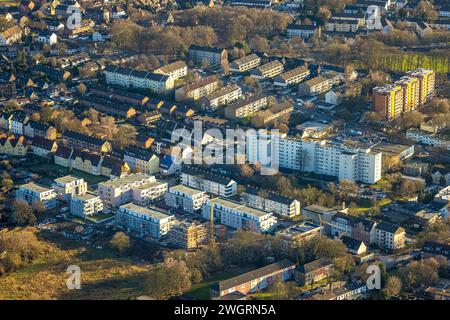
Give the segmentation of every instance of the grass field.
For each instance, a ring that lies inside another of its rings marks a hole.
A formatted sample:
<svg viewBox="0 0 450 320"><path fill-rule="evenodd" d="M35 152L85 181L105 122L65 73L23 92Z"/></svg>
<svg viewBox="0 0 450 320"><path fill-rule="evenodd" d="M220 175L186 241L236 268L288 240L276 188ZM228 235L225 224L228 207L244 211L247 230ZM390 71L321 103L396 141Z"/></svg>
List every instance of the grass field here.
<svg viewBox="0 0 450 320"><path fill-rule="evenodd" d="M0 286L0 300L9 299L131 299L146 294L143 285L149 265L126 258L118 256L114 251L106 249L100 250L84 246L81 242L70 240L54 234L40 232L39 235L49 242L49 249L47 254L30 265L8 275L1 277ZM67 289L66 281L67 277L66 268L70 265L78 265L81 270L81 290L71 290Z"/></svg>

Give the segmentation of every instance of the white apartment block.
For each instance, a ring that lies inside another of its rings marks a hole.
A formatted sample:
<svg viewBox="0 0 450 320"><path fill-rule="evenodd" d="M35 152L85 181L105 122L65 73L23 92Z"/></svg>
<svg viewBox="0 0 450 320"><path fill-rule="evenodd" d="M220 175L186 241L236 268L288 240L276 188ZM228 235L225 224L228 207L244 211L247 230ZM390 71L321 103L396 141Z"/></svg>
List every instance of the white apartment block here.
<svg viewBox="0 0 450 320"><path fill-rule="evenodd" d="M124 68L117 66L109 66L104 69L105 78L108 84L118 85L124 87L130 87L148 89L157 93L164 93L174 88L174 79L166 75L132 69Z"/></svg>
<svg viewBox="0 0 450 320"><path fill-rule="evenodd" d="M130 203L120 206L119 210L116 215L116 225L124 229L129 233L134 232L142 237L149 236L153 238L158 239L167 234L172 226L175 222L175 217L172 215L168 215L160 211L131 203Z"/></svg>
<svg viewBox="0 0 450 320"><path fill-rule="evenodd" d="M399 249L404 247L405 243L405 239L406 233L404 229L396 225L391 224L383 222L376 226L376 243L378 247L390 250L394 250Z"/></svg>
<svg viewBox="0 0 450 320"><path fill-rule="evenodd" d="M229 66L229 68L231 72L244 72L259 66L261 62L261 59L255 54L250 54L250 55L243 57L233 61Z"/></svg>
<svg viewBox="0 0 450 320"><path fill-rule="evenodd" d="M66 201L70 201L71 197L76 196L82 195L86 193L88 188L87 182L85 182L83 178L76 177L72 175L68 175L55 179L53 186L58 194Z"/></svg>
<svg viewBox="0 0 450 320"><path fill-rule="evenodd" d="M129 166L132 170L137 169L142 173L152 175L159 172L159 157L149 151L136 148L130 148L125 151L123 159Z"/></svg>
<svg viewBox="0 0 450 320"><path fill-rule="evenodd" d="M242 198L246 204L250 207L269 212L272 212L277 215L287 217L292 217L300 215L300 202L292 198L287 197L276 194L271 192L267 192L263 190L251 187L247 187L246 191L242 194Z"/></svg>
<svg viewBox="0 0 450 320"><path fill-rule="evenodd" d="M268 141L260 141L257 135L247 135L246 153L247 159L250 163L254 163L261 158L263 154L271 155L273 160L277 154L278 158L279 167L289 169L315 173L325 175L338 177L340 181L344 180L357 181L365 183L372 184L381 179L382 167L382 152L373 152L369 147L347 146L343 144L332 144L325 140L305 139L295 139L284 135L268 137L264 135Z"/></svg>
<svg viewBox="0 0 450 320"><path fill-rule="evenodd" d="M121 178L117 178L105 182L99 183L98 187L100 196L102 200L106 204L116 207L131 201L142 203L156 199L162 196L167 190L167 183L157 180L154 176L150 176L145 174L138 173L128 175Z"/></svg>
<svg viewBox="0 0 450 320"><path fill-rule="evenodd" d="M189 167L184 167L181 169L180 180L181 184L188 186L192 188L204 191L208 193L217 195L223 197L228 198L233 196L237 194L237 182L229 178L224 177L215 175L196 170Z"/></svg>
<svg viewBox="0 0 450 320"><path fill-rule="evenodd" d="M439 147L444 148L450 150L450 140L446 140L445 138L441 136L437 133L431 133L421 130L413 128L414 129L408 129L406 132L406 137L410 139L425 145L429 145L435 147Z"/></svg>
<svg viewBox="0 0 450 320"><path fill-rule="evenodd" d="M214 198L216 199L206 201L202 209L202 216L206 219L210 220L211 202L213 203L214 210L214 219L218 220L223 225L237 229L243 229L258 233L264 233L273 231L276 227L277 221L272 213L248 207L248 206L232 201L227 200L220 198Z"/></svg>
<svg viewBox="0 0 450 320"><path fill-rule="evenodd" d="M196 80L182 87L175 90L175 101L181 101L190 99L195 101L214 92L214 91L218 89L221 83L215 76L211 76L203 79Z"/></svg>
<svg viewBox="0 0 450 320"><path fill-rule="evenodd" d="M234 84L231 84L220 89L206 96L201 98L201 102L200 103L203 109L214 110L218 108L219 106L228 104L237 100L242 96L242 89L238 86Z"/></svg>
<svg viewBox="0 0 450 320"><path fill-rule="evenodd" d="M103 209L103 203L99 196L89 192L81 195L73 195L70 201L70 206L71 214L75 216L83 217L92 216L100 213Z"/></svg>
<svg viewBox="0 0 450 320"><path fill-rule="evenodd" d="M24 201L31 205L36 202L41 202L44 206L46 210L51 210L55 208L57 203L56 202L56 193L54 189L45 187L32 182L27 184L26 184L19 187L16 192L16 199Z"/></svg>
<svg viewBox="0 0 450 320"><path fill-rule="evenodd" d="M284 69L284 66L280 61L277 60L273 61L258 67L254 70L251 71L251 77L258 79L272 78L282 73Z"/></svg>
<svg viewBox="0 0 450 320"><path fill-rule="evenodd" d="M192 214L201 209L202 205L209 199L205 191L198 190L184 185L176 185L178 186L171 187L165 195L165 203L170 207L180 209L184 211Z"/></svg>
<svg viewBox="0 0 450 320"><path fill-rule="evenodd" d="M158 74L160 74L168 76L174 80L178 79L187 75L188 68L184 61L177 61L170 64L161 67L153 71L153 73Z"/></svg>
<svg viewBox="0 0 450 320"><path fill-rule="evenodd" d="M225 117L229 119L237 119L246 117L251 115L257 112L267 106L268 102L268 97L264 95L254 95L244 99L237 101L229 106L225 108Z"/></svg>

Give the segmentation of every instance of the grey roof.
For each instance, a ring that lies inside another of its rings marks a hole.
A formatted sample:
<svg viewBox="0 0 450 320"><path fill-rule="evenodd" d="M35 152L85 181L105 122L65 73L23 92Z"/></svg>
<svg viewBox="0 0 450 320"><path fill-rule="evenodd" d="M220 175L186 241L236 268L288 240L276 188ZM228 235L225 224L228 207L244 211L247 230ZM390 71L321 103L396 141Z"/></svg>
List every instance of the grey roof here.
<svg viewBox="0 0 450 320"><path fill-rule="evenodd" d="M307 274L323 267L330 266L332 265L332 263L330 259L325 258L321 258L311 262L303 264L299 266L298 271L302 273Z"/></svg>

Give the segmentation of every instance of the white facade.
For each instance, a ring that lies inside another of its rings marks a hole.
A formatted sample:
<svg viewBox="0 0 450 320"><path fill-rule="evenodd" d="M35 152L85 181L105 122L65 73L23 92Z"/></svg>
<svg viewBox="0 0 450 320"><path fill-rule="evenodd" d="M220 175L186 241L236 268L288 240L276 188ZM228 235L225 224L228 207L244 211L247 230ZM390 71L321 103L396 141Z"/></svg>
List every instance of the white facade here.
<svg viewBox="0 0 450 320"><path fill-rule="evenodd" d="M54 187L57 193L61 195L65 200L70 201L72 196L77 196L82 195L86 193L88 187L87 182L85 182L83 178L79 178L74 176L69 175L67 176L61 177L54 180Z"/></svg>
<svg viewBox="0 0 450 320"><path fill-rule="evenodd" d="M429 145L435 147L441 147L450 150L450 141L440 136L439 134L435 133L429 133L422 130L414 129L408 129L406 132L406 137L417 142L421 143L425 145Z"/></svg>
<svg viewBox="0 0 450 320"><path fill-rule="evenodd" d="M103 203L100 198L100 197L91 193L87 193L82 195L75 195L71 198L70 203L71 214L75 216L83 217L95 215L99 213L103 210Z"/></svg>
<svg viewBox="0 0 450 320"><path fill-rule="evenodd" d="M382 165L381 152L372 152L370 148L353 147L328 143L324 140L304 139L294 139L290 138L285 135L277 136L272 136L266 144L263 146L256 135L247 135L247 161L254 164L264 152L269 155L278 154L279 167L296 170L337 177L341 180L360 181L364 183L372 184L381 179ZM266 151L259 149L266 148Z"/></svg>
<svg viewBox="0 0 450 320"><path fill-rule="evenodd" d="M214 208L214 218L220 221L221 224L238 229L244 229L259 233L272 232L276 227L277 221L273 214L268 212L248 207L242 204L219 198L217 198L212 200ZM203 205L202 214L205 219L210 219L211 205L211 200L209 200Z"/></svg>
<svg viewBox="0 0 450 320"><path fill-rule="evenodd" d="M165 203L170 207L180 209L184 211L192 214L197 211L201 209L202 206L208 199L206 192L192 188L182 185L176 185L178 186L171 187L165 195Z"/></svg>
<svg viewBox="0 0 450 320"><path fill-rule="evenodd" d="M98 185L99 195L104 203L115 207L134 200L137 202L142 203L155 199L163 195L164 192L167 191L167 183L158 180L153 176L138 173L129 175L104 182Z"/></svg>
<svg viewBox="0 0 450 320"><path fill-rule="evenodd" d="M237 194L237 182L231 179L226 178L217 176L209 175L203 176L205 177L200 177L201 172L192 172L183 168L181 172L180 178L180 182L184 185L210 193L221 196L226 198L231 197Z"/></svg>
<svg viewBox="0 0 450 320"><path fill-rule="evenodd" d="M29 183L19 187L19 188L16 192L16 199L22 200L26 202L30 205L33 205L34 202L41 202L44 206L46 210L50 210L56 208L56 192L51 188L47 188L43 186L33 183Z"/></svg>
<svg viewBox="0 0 450 320"><path fill-rule="evenodd" d="M126 229L127 232L137 232L142 237L149 236L153 238L158 239L162 236L166 235L175 221L175 217L172 215L168 215L159 211L131 203L120 206L116 216L116 225Z"/></svg>

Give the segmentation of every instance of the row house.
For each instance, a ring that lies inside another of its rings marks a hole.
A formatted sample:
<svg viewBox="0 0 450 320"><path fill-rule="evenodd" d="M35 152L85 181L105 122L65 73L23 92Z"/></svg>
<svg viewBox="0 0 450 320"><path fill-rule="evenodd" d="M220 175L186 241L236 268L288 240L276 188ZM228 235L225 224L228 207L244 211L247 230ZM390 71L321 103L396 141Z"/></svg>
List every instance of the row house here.
<svg viewBox="0 0 450 320"><path fill-rule="evenodd" d="M299 85L299 94L305 96L315 96L330 91L337 81L333 76L329 77L330 76L318 76L307 81Z"/></svg>
<svg viewBox="0 0 450 320"><path fill-rule="evenodd" d="M101 175L102 156L97 154L91 153L87 151L82 151L74 149L72 154L71 161L71 168L75 169L95 175Z"/></svg>
<svg viewBox="0 0 450 320"><path fill-rule="evenodd" d="M116 207L134 200L140 203L153 201L162 197L168 188L168 183L157 180L155 177L140 173L132 174L123 177L110 180L105 182L99 183L98 188L101 199L107 204Z"/></svg>
<svg viewBox="0 0 450 320"><path fill-rule="evenodd" d="M202 208L202 215L204 219L211 220L211 205L213 208L213 219L219 221L220 224L236 229L248 230L257 233L264 233L271 232L276 228L277 220L272 213L249 207L243 204L221 198L216 198L206 201Z"/></svg>
<svg viewBox="0 0 450 320"><path fill-rule="evenodd" d="M203 205L209 198L206 192L199 190L183 185L178 185L171 187L165 195L165 201L166 205L173 208L180 209L184 211L192 214L197 212L201 209Z"/></svg>
<svg viewBox="0 0 450 320"><path fill-rule="evenodd" d="M205 191L208 193L217 195L223 197L228 198L233 196L237 194L237 182L229 178L221 176L215 175L195 169L191 167L183 166L180 173L180 180L181 184L188 186L192 188Z"/></svg>
<svg viewBox="0 0 450 320"><path fill-rule="evenodd" d="M7 136L9 137L4 137L0 138L0 153L15 156L24 156L27 154L28 148L27 144L23 136L16 137L12 136Z"/></svg>
<svg viewBox="0 0 450 320"><path fill-rule="evenodd" d="M182 87L175 90L175 101L193 100L195 101L214 92L216 90L221 86L221 81L214 76L209 76L209 77L197 80L194 81Z"/></svg>
<svg viewBox="0 0 450 320"><path fill-rule="evenodd" d="M282 281L288 281L294 278L295 263L289 260L285 259L274 263L226 280L221 281L211 287L210 292L210 297L221 297L229 294L238 292L244 295L260 291L268 287L278 279Z"/></svg>
<svg viewBox="0 0 450 320"><path fill-rule="evenodd" d="M325 29L327 32L348 33L355 33L357 32L359 28L359 24L358 19L346 19L344 20L333 18L331 19L325 23Z"/></svg>
<svg viewBox="0 0 450 320"><path fill-rule="evenodd" d="M431 171L431 173L433 184L445 186L449 186L450 184L450 169L442 167L433 167Z"/></svg>
<svg viewBox="0 0 450 320"><path fill-rule="evenodd" d="M434 258L439 261L442 260L446 262L448 268L449 267L450 267L449 263L450 257L450 244L434 241L428 240L423 243L421 254L422 254L422 259L425 259Z"/></svg>
<svg viewBox="0 0 450 320"><path fill-rule="evenodd" d="M234 60L229 66L229 70L232 72L245 72L259 66L261 62L261 58L255 54L251 54L244 57Z"/></svg>
<svg viewBox="0 0 450 320"><path fill-rule="evenodd" d="M56 208L56 193L53 188L48 188L38 184L32 182L21 186L16 190L16 199L24 201L30 205L34 205L36 203L42 203L47 211Z"/></svg>
<svg viewBox="0 0 450 320"><path fill-rule="evenodd" d="M89 108L93 108L100 112L116 117L125 118L129 118L135 116L137 112L132 106L101 98L91 95L86 99L80 98L79 101L80 105Z"/></svg>
<svg viewBox="0 0 450 320"><path fill-rule="evenodd" d="M445 138L445 137L438 133L432 133L422 130L414 128L406 130L406 137L412 140L422 144L445 149L450 150L450 140Z"/></svg>
<svg viewBox="0 0 450 320"><path fill-rule="evenodd" d="M137 205L133 203L128 203L120 207L116 215L116 225L124 229L129 233L137 233L139 236L144 237L148 236L155 239L159 239L163 236L167 235L175 221L175 217L173 215L169 215L161 211Z"/></svg>
<svg viewBox="0 0 450 320"><path fill-rule="evenodd" d="M242 95L242 89L238 86L234 84L230 84L232 85L225 86L218 90L208 95L201 98L200 103L201 107L206 110L215 110L220 106L229 104L239 99Z"/></svg>
<svg viewBox="0 0 450 320"><path fill-rule="evenodd" d="M270 62L258 67L251 71L251 77L258 79L261 79L272 78L282 73L284 69L284 66L280 61L277 60Z"/></svg>
<svg viewBox="0 0 450 320"><path fill-rule="evenodd" d="M274 78L274 85L276 86L287 87L285 86L296 84L301 82L310 76L310 71L307 65L303 65L283 73L279 75Z"/></svg>
<svg viewBox="0 0 450 320"><path fill-rule="evenodd" d="M282 216L291 218L300 215L300 203L299 201L289 197L282 196L275 193L248 186L246 190L242 195L242 198L248 206L276 214Z"/></svg>
<svg viewBox="0 0 450 320"><path fill-rule="evenodd" d="M100 97L101 97L116 101L129 104L130 105L143 106L148 102L150 98L144 95L132 92L121 90L115 88L111 89L100 85L94 84L89 87L89 92Z"/></svg>
<svg viewBox="0 0 450 320"><path fill-rule="evenodd" d="M313 284L319 281L326 279L331 275L333 264L331 260L326 258L321 258L311 262L300 265L294 272L294 277L296 282L303 286Z"/></svg>
<svg viewBox="0 0 450 320"><path fill-rule="evenodd" d="M264 112L258 114L254 117L251 120L252 125L257 128L258 127L264 127L268 124L272 123L280 118L288 115L294 111L294 108L291 102L285 102L276 105L268 109L264 110Z"/></svg>
<svg viewBox="0 0 450 320"><path fill-rule="evenodd" d="M40 136L37 136L32 139L31 146L31 148L33 152L36 156L49 158L52 154L55 154L58 148L58 146L55 140L51 140Z"/></svg>
<svg viewBox="0 0 450 320"><path fill-rule="evenodd" d="M101 153L107 153L111 151L111 145L108 141L83 134L78 132L72 131L65 131L62 136L63 140L63 144L68 147L72 147L72 148L81 150L84 149L88 149L89 151Z"/></svg>
<svg viewBox="0 0 450 320"><path fill-rule="evenodd" d="M50 140L56 140L56 136L57 132L56 130L57 129L52 126L42 122L31 120L24 126L24 135L31 138L37 137L41 137Z"/></svg>

